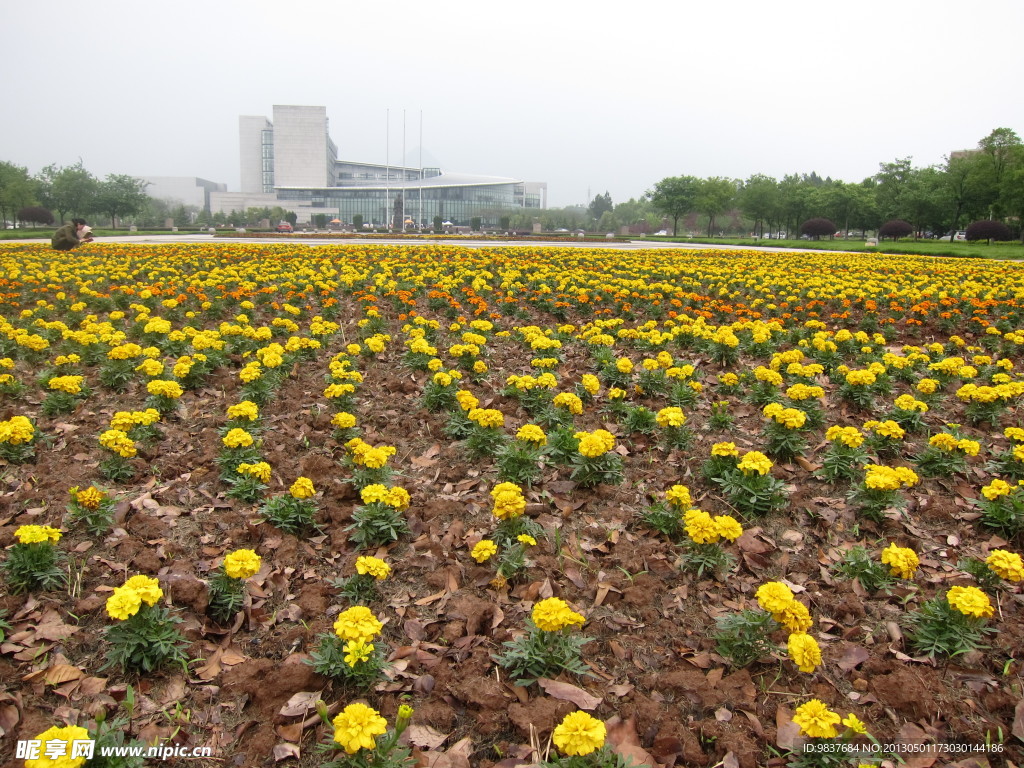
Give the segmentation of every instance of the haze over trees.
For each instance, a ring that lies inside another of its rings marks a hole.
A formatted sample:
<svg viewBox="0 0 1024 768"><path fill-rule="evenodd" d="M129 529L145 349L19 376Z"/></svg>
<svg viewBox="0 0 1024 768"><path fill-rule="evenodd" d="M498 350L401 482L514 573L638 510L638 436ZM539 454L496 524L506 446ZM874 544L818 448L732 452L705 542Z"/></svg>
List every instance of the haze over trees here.
<svg viewBox="0 0 1024 768"><path fill-rule="evenodd" d="M861 234L870 231L886 237L930 233L935 236L966 228L970 222L995 221L1007 226L1012 237L1022 237L1021 222L1024 218L1024 145L1016 131L1001 126L979 141L975 150L954 152L939 165L916 168L910 156L880 163L876 174L857 182L845 182L812 172L788 174L779 179L760 173L743 180L713 176L704 179L684 174L664 177L640 197L616 203L606 190L583 205L558 208L491 211L491 219L500 216L503 230L531 231L537 222L545 232L599 231L650 234L665 230L673 235L777 236L781 233L796 234L804 222L823 218L835 223L836 232ZM101 217L113 226L164 227L169 220L176 226L256 226L262 221L293 221L281 205L218 213L146 195L146 183L125 174L111 174L102 179L95 178L80 161L70 166L49 165L33 177L24 167L0 160L0 223L33 222L19 217L17 212L36 207L52 212L59 223L72 216ZM880 231L883 225L897 220L911 226L907 234Z"/></svg>

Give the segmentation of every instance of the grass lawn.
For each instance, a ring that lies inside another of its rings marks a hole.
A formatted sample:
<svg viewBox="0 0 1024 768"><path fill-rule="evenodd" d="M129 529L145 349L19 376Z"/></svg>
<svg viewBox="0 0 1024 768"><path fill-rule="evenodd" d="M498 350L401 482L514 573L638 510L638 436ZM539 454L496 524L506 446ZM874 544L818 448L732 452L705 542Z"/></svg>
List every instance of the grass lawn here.
<svg viewBox="0 0 1024 768"><path fill-rule="evenodd" d="M710 246L719 245L827 250L875 253L890 253L957 257L964 258L1024 259L1024 244L1017 242L997 243L990 245L984 242L969 243L965 242L950 243L931 240L901 240L897 242L886 241L877 246L866 246L864 241L854 240L760 240L749 238L694 238L648 237L647 240L665 242L706 243Z"/></svg>

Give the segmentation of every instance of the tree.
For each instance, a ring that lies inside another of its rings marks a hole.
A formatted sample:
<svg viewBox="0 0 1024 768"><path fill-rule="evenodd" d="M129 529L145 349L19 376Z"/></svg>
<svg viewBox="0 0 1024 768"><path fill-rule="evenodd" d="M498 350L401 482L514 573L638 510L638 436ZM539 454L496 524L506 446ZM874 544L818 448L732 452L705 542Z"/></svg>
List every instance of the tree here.
<svg viewBox="0 0 1024 768"><path fill-rule="evenodd" d="M52 164L42 169L38 177L39 196L43 205L58 213L62 225L67 214L82 216L92 212L95 208L98 181L84 167L80 159L74 166L60 167Z"/></svg>
<svg viewBox="0 0 1024 768"><path fill-rule="evenodd" d="M781 216L787 231L792 232L796 230L801 222L807 218L813 192L812 188L806 181L806 176L802 178L795 175L785 175L779 185L779 195Z"/></svg>
<svg viewBox="0 0 1024 768"><path fill-rule="evenodd" d="M326 228L327 218L326 214L315 214L313 218L316 228L321 229ZM354 229L358 230L362 230L364 219L363 214L355 214L353 217L352 222Z"/></svg>
<svg viewBox="0 0 1024 768"><path fill-rule="evenodd" d="M104 181L96 183L96 191L95 210L101 211L110 217L112 228L116 228L118 218L137 214L142 211L148 198L145 189L149 182L124 174L109 174Z"/></svg>
<svg viewBox="0 0 1024 768"><path fill-rule="evenodd" d="M55 220L53 214L46 208L39 206L28 206L17 211L17 220L26 223L46 225L52 225Z"/></svg>
<svg viewBox="0 0 1024 768"><path fill-rule="evenodd" d="M678 234L678 219L694 210L700 180L692 176L683 176L679 177L668 177L656 183L654 188L645 194L656 210L671 218L673 222L673 237Z"/></svg>
<svg viewBox="0 0 1024 768"><path fill-rule="evenodd" d="M903 195L907 187L912 173L911 158L907 157L895 160L891 163L880 163L878 172L875 177L877 184L877 200L880 213L886 219L897 218L907 216L904 206Z"/></svg>
<svg viewBox="0 0 1024 768"><path fill-rule="evenodd" d="M949 229L956 231L959 227L960 217L965 213L980 212L983 195L981 187L984 171L981 166L983 160L978 153L947 157L942 180L945 190L946 203L952 213L952 220ZM944 226L939 228L944 230L948 228ZM945 223L949 223L948 218Z"/></svg>
<svg viewBox="0 0 1024 768"><path fill-rule="evenodd" d="M294 227L297 223L298 216L295 212L291 211L287 211L284 215L284 220L288 223Z"/></svg>
<svg viewBox="0 0 1024 768"><path fill-rule="evenodd" d="M979 141L979 147L988 167L990 183L990 190L992 218L1000 218L1004 215L1003 206L1000 196L1004 178L1014 156L1014 148L1022 146L1021 138L1010 128L996 128L986 137Z"/></svg>
<svg viewBox="0 0 1024 768"><path fill-rule="evenodd" d="M974 221L968 225L966 232L966 241L975 241L985 239L990 245L992 240L1003 241L1010 240L1012 236L1008 227L1001 222L992 220Z"/></svg>
<svg viewBox="0 0 1024 768"><path fill-rule="evenodd" d="M907 237L915 231L913 225L901 219L892 219L882 224L878 232L879 238L883 239L889 237L895 241L902 237Z"/></svg>
<svg viewBox="0 0 1024 768"><path fill-rule="evenodd" d="M694 205L697 210L708 217L708 237L712 236L716 217L727 210L735 198L736 192L736 183L730 179L719 177L710 177L699 182Z"/></svg>
<svg viewBox="0 0 1024 768"><path fill-rule="evenodd" d="M593 198L588 207L588 211L592 220L599 223L604 213L610 213L614 207L610 194L606 191L603 195L598 195Z"/></svg>
<svg viewBox="0 0 1024 768"><path fill-rule="evenodd" d="M748 179L738 191L738 203L740 208L747 217L753 220L755 233L759 236L763 236L765 222L771 228L778 215L780 198L778 184L774 178L760 174L755 174Z"/></svg>
<svg viewBox="0 0 1024 768"><path fill-rule="evenodd" d="M480 231L481 227L481 217L475 216L470 218L470 227L472 231L476 232Z"/></svg>
<svg viewBox="0 0 1024 768"><path fill-rule="evenodd" d="M943 174L939 169L932 167L913 169L903 190L902 197L902 206L910 223L914 225L914 232L920 232L926 230L941 230L945 213L948 209L947 189L943 181Z"/></svg>
<svg viewBox="0 0 1024 768"><path fill-rule="evenodd" d="M5 162L0 162L0 226L3 222L15 220L15 212L36 202L32 181L26 168Z"/></svg>
<svg viewBox="0 0 1024 768"><path fill-rule="evenodd" d="M800 226L800 231L801 235L807 235L816 239L822 236L828 236L832 237L836 231L836 224L827 218L814 218L803 222Z"/></svg>

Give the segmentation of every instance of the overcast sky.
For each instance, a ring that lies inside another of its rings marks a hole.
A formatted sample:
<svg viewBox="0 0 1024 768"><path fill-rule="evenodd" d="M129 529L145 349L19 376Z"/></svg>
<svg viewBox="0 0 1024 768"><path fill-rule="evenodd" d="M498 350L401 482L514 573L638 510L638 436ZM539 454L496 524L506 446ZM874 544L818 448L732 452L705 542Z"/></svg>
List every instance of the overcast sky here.
<svg viewBox="0 0 1024 768"><path fill-rule="evenodd" d="M340 158L371 162L398 161L402 153L402 111L406 110L406 152L416 163L422 110L424 158L449 171L547 181L550 206L578 204L607 189L615 203L641 195L663 177L675 175L746 177L755 174L811 173L857 182L877 171L879 163L910 155L917 166L937 164L952 150L971 147L998 126L1024 133L1019 36L1024 18L1022 0L860 0L851 4L812 0L638 0L631 2L408 0L173 0L50 0L42 6L4 0L0 15L4 107L0 113L0 158L37 172L47 164L83 163L93 174L198 176L239 188L238 116L272 114L273 104L325 105ZM390 108L390 154L384 137Z"/></svg>

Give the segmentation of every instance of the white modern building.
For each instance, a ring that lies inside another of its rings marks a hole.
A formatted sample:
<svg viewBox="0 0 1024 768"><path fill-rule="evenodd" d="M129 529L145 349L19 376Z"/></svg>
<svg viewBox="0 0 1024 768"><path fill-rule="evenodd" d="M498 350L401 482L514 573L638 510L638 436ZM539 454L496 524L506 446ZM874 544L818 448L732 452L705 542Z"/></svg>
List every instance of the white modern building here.
<svg viewBox="0 0 1024 768"><path fill-rule="evenodd" d="M484 226L497 226L502 217L526 209L541 209L547 206L546 182L527 182L514 178L445 173L441 169L392 166L338 159L338 150L330 137L326 107L274 105L272 121L263 116L241 116L239 122L240 135L241 189L238 193L219 191L211 195L212 211L240 211L250 207L280 206L297 214L299 222L308 222L318 212L351 225L357 216L371 226L428 226L437 217L457 225L469 225L473 218L479 218Z"/></svg>

